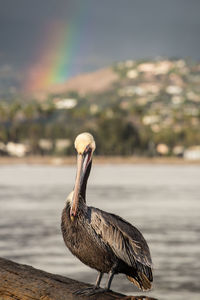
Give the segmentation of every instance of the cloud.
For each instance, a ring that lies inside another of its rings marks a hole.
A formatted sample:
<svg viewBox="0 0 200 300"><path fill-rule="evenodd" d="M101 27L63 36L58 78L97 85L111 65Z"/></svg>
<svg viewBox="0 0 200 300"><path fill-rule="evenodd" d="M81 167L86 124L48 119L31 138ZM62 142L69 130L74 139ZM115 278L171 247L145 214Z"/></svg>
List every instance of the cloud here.
<svg viewBox="0 0 200 300"><path fill-rule="evenodd" d="M11 80L16 79L14 80L18 81L22 79L22 76L19 71L17 71L12 65L6 64L4 64L0 66L0 79L6 79L4 80L8 79Z"/></svg>
<svg viewBox="0 0 200 300"><path fill-rule="evenodd" d="M2 64L4 65L0 65L0 97L4 97L10 95L18 93L22 84L23 80L23 73L18 70L15 69L12 65L8 64Z"/></svg>

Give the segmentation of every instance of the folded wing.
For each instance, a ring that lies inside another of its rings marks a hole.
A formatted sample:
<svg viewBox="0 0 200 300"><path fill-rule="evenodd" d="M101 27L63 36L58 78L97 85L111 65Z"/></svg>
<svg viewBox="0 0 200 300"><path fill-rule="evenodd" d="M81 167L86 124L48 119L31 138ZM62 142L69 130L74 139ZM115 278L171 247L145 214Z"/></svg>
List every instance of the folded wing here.
<svg viewBox="0 0 200 300"><path fill-rule="evenodd" d="M132 267L140 273L145 275L150 282L153 280L151 266L152 268L152 263L149 248L144 238L140 232L133 226L129 223L123 219L116 215L105 212L92 207L91 214L91 224L96 233L103 241L106 244L111 248L115 255L129 266Z"/></svg>

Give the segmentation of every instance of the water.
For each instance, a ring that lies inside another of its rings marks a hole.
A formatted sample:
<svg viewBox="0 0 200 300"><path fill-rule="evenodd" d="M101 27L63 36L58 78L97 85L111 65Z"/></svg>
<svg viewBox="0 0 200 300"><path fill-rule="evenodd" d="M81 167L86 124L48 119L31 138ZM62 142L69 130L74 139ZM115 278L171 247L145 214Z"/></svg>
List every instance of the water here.
<svg viewBox="0 0 200 300"><path fill-rule="evenodd" d="M161 299L186 300L190 299L195 300L200 298L200 166L132 165L100 166L94 165L88 187L88 204L119 214L133 224L142 231L149 244L154 265L154 275L155 281L153 291L148 294ZM67 194L72 190L75 176L75 167L71 166L66 167L13 165L13 166L0 166L0 256L33 266L51 272L56 273L80 280L93 283L96 278L96 272L84 265L77 259L73 257L65 247L60 230L60 217ZM113 281L112 289L129 294L142 294L128 281L124 275L116 275Z"/></svg>

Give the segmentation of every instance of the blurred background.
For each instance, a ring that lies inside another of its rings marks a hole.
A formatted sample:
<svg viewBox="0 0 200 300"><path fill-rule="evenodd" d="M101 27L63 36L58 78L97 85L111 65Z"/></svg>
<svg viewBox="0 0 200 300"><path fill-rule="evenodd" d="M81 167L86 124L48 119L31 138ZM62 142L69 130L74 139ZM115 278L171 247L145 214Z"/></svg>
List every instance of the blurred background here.
<svg viewBox="0 0 200 300"><path fill-rule="evenodd" d="M200 265L199 237L200 157L200 1L172 0L167 1L153 0L101 0L51 0L35 1L19 0L15 3L10 0L0 0L0 207L0 256L5 257L77 279L93 282L95 274L65 250L60 230L60 215L67 194L72 190L75 174L73 140L78 133L89 130L94 136L97 144L96 161L88 189L88 200L90 204L119 214L133 223L143 232L149 243L154 263L155 285L152 295L161 299L199 299ZM115 278L114 289L131 294L138 293L128 281Z"/></svg>

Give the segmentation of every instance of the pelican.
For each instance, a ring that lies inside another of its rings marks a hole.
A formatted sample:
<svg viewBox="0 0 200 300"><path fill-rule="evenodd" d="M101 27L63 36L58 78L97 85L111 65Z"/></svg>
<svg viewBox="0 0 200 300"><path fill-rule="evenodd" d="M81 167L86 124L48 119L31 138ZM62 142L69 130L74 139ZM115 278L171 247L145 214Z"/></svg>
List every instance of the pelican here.
<svg viewBox="0 0 200 300"><path fill-rule="evenodd" d="M110 290L112 280L115 274L121 273L125 274L130 281L140 289L144 291L151 289L153 279L152 270L152 263L149 248L143 236L138 229L122 218L114 214L106 212L97 208L87 206L86 201L86 187L92 164L92 157L96 146L93 136L89 133L85 132L80 134L76 137L74 145L77 152L77 171L74 189L67 198L66 205L62 213L62 218L61 227L64 241L69 250L82 262L90 267L99 271L95 286L91 290L87 289L77 291L77 293L84 294L89 294L106 291ZM107 283L104 289L100 288L100 283L104 273L108 273L108 278Z"/></svg>

